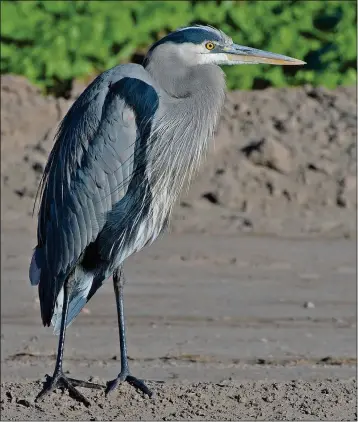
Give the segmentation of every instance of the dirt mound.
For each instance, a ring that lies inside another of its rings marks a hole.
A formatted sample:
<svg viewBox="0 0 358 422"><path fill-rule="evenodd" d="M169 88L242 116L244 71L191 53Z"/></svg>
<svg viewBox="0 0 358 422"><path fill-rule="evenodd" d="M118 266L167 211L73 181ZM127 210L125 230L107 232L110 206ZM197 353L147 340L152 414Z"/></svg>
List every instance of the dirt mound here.
<svg viewBox="0 0 358 422"><path fill-rule="evenodd" d="M241 231L290 235L311 234L350 235L355 232L356 188L356 87L338 89L334 91L308 87L291 89L268 89L263 91L233 92L228 95L224 111L215 142L215 148L210 151L208 158L190 189L176 208L173 216L172 229L176 232L190 231L231 233ZM20 209L28 215L31 211L38 184L47 158L52 146L56 127L73 101L41 96L40 92L21 77L6 75L1 78L2 113L1 120L2 150L2 186L5 197L4 218L18 218Z"/></svg>
<svg viewBox="0 0 358 422"><path fill-rule="evenodd" d="M182 206L176 210L175 229L234 232L239 230L290 235L320 233L345 234L355 230L356 186L356 88L341 88L331 92L320 88L305 87L293 89L270 89L263 91L229 93L214 149L188 194L183 200Z"/></svg>

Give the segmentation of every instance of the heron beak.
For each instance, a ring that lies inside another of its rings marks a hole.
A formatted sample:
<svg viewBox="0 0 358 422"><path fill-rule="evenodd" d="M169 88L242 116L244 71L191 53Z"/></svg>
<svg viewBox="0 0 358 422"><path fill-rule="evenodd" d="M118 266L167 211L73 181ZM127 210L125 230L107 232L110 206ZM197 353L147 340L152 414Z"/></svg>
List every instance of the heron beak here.
<svg viewBox="0 0 358 422"><path fill-rule="evenodd" d="M306 62L293 58L286 56L265 51L243 46L234 44L229 47L224 48L224 51L228 59L228 64L259 64L288 65L302 65L306 64Z"/></svg>

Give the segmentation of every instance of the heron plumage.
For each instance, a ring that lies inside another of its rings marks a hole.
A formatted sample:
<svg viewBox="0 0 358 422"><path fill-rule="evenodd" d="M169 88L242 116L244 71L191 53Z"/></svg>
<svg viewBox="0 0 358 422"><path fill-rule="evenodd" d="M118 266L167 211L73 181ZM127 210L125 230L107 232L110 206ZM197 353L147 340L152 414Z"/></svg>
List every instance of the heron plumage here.
<svg viewBox="0 0 358 422"><path fill-rule="evenodd" d="M186 180L191 177L206 149L207 140L211 137L217 122L224 97L224 76L220 69L204 65L200 71L202 84L192 84L193 95L173 98L165 90L160 88L151 74L152 69L134 65L121 65L104 73L88 87L73 105L61 123L53 151L45 170L42 198L39 216L38 245L34 253L36 266L31 266L30 277L34 284L34 274L40 272L39 293L43 323L49 326L51 319L57 329L62 309L62 297L61 290L66 279L71 276L72 290L70 294L68 324L73 320L83 306L123 260L156 239L166 225L170 211ZM195 80L195 68L186 77ZM211 79L222 80L212 88ZM181 118L174 123L174 116L179 114Z"/></svg>
<svg viewBox="0 0 358 422"><path fill-rule="evenodd" d="M141 127L146 125L145 121L123 119L131 114L133 110L143 113L143 108L147 107L146 121L153 116L153 103L140 101L128 104L125 92L130 92L133 85L141 84L141 95L145 97L146 89L152 94L151 79L141 66L133 65L122 65L105 72L90 85L72 106L60 125L55 144L44 173L38 228L38 242L30 268L30 277L32 284L39 284L39 290L42 318L45 325L49 325L54 311L57 298L66 279L85 258L87 246L96 241L106 222L106 215L126 194L132 178L136 145L146 133ZM98 256L96 268L89 271L93 276L98 277L108 261ZM134 170L138 179L142 173L139 165ZM74 272L74 284L82 284ZM69 300L75 300L76 288ZM88 283L91 278L88 274L84 279ZM86 266L79 274L86 273ZM82 286L82 290L88 290L88 286ZM138 77L128 78L128 74Z"/></svg>

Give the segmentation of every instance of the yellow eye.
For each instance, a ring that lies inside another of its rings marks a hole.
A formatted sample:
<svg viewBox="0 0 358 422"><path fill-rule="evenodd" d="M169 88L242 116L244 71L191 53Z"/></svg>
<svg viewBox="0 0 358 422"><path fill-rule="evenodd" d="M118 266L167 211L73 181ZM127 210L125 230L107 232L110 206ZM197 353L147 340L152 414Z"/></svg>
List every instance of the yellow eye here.
<svg viewBox="0 0 358 422"><path fill-rule="evenodd" d="M215 46L216 45L212 42L207 42L205 45L205 47L209 50L213 50Z"/></svg>

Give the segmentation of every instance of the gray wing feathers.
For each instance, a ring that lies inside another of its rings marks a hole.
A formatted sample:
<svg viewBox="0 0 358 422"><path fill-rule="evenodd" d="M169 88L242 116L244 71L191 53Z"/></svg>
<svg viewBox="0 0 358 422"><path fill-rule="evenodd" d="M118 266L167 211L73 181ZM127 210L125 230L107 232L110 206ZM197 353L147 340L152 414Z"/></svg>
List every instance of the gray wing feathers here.
<svg viewBox="0 0 358 422"><path fill-rule="evenodd" d="M72 323L74 319L85 305L87 301L88 294L92 285L93 279L93 275L86 273L82 271L79 265L75 270L73 277L72 288L69 305L67 319L67 327ZM52 317L51 322L54 328L54 332L57 336L60 332L62 314L63 294L63 290L62 288L58 296L55 311Z"/></svg>
<svg viewBox="0 0 358 422"><path fill-rule="evenodd" d="M45 325L50 323L57 298L66 279L74 269L87 246L96 239L105 224L106 214L126 194L133 168L133 159L137 130L135 119L122 120L133 115L120 93L110 88L129 73L137 75L140 79L148 80L148 76L142 67L134 65L126 65L109 70L101 75L87 88L70 109L60 126L54 147L46 167L42 183L42 194L38 225L38 245L35 250L30 267L30 280L33 285L39 284L39 290L42 318ZM83 279L84 285L78 291L88 290L89 277L85 277L80 273L74 275Z"/></svg>

